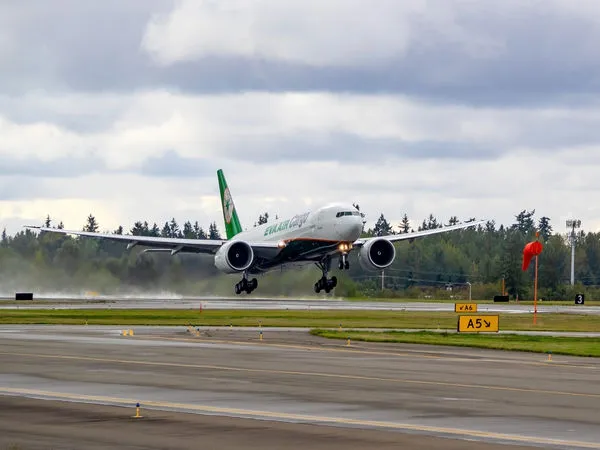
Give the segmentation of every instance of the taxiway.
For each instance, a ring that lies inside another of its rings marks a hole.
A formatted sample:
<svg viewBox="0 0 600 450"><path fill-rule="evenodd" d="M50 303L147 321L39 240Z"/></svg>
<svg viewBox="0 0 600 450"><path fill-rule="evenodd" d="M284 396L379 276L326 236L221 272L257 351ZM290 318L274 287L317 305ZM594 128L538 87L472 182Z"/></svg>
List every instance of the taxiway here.
<svg viewBox="0 0 600 450"><path fill-rule="evenodd" d="M207 444L224 442L220 448L238 448L241 441L245 448L361 448L374 445L378 448L528 448L600 448L600 383L600 362L592 358L557 357L549 363L544 355L455 348L389 344L357 343L320 339L299 330L264 330L263 341L255 330L207 329L192 333L183 327L132 327L134 336L123 336L117 326L22 326L0 326L0 446L13 443L34 446L35 442L64 442L73 431L79 440L72 448L107 448L119 444L137 448L190 447L204 439ZM144 419L132 420L136 401L141 403Z"/></svg>

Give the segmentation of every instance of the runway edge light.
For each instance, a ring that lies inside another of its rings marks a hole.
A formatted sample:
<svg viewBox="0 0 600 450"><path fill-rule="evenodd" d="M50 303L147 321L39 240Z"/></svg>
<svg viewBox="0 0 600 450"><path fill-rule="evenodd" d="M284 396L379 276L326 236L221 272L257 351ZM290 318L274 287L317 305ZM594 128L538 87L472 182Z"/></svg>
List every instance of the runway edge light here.
<svg viewBox="0 0 600 450"><path fill-rule="evenodd" d="M135 416L131 416L134 418L143 418L143 417L140 413L140 402L136 403L136 412Z"/></svg>

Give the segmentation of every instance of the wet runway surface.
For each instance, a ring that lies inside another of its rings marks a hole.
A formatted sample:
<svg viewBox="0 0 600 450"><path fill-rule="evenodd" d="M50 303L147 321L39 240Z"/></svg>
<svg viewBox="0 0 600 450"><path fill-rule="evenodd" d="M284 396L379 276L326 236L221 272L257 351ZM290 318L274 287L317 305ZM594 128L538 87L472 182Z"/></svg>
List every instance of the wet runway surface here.
<svg viewBox="0 0 600 450"><path fill-rule="evenodd" d="M251 297L220 298L216 297L178 298L143 298L111 297L107 296L92 299L80 298L37 298L35 303L24 301L16 302L9 299L0 300L0 309L14 308L25 309L182 309L200 309L283 310L361 310L454 312L454 303L447 303L431 301L423 302L348 301L334 298L320 299L269 298ZM522 314L523 313L533 313L534 305L525 305L513 302L505 303L478 304L478 312ZM576 305L565 302L565 305L548 305L538 304L537 309L539 313L555 313L560 312L586 314L600 314L600 306L592 306ZM456 300L460 303L466 301Z"/></svg>
<svg viewBox="0 0 600 450"><path fill-rule="evenodd" d="M543 355L458 348L365 343L350 343L321 339L299 330L263 329L263 341L255 329L204 329L192 333L184 327L131 327L134 336L122 336L120 327L80 326L17 326L0 326L0 401L16 401L23 416L31 415L29 430L36 430L48 407L57 415L82 416L92 421L96 410L100 421L120 420L125 406L131 416L136 401L141 403L146 420L168 417L173 447L191 445L198 429L189 426L185 435L178 436L178 420L197 422L199 427L207 427L206 436L216 436L220 425L236 436L250 436L257 426L266 437L275 428L285 447L322 445L335 433L345 448L353 448L337 430L344 429L360 444L354 448L365 448L368 441L380 448L398 448L399 444L413 448L497 448L494 444L511 444L510 449L531 446L546 448L600 448L600 360L557 356L549 363ZM159 448L158 444L141 439L138 448ZM44 399L48 402L18 403L18 397ZM260 448L277 448L276 442L267 438ZM445 439L429 446L423 446L423 439ZM2 418L0 426L10 430L10 422ZM259 441L252 441L249 448L259 448ZM136 432L123 429L123 433L133 437ZM85 409L81 403L101 405ZM100 439L97 445L111 446ZM71 402L70 407L56 400Z"/></svg>

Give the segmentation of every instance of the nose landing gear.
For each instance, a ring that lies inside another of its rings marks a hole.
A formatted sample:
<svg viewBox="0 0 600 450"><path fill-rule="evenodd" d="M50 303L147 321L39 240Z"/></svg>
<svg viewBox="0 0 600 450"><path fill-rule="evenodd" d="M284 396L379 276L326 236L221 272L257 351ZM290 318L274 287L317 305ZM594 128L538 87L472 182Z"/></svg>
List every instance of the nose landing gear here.
<svg viewBox="0 0 600 450"><path fill-rule="evenodd" d="M348 256L347 253L342 253L340 256L338 265L338 269L341 270L349 270L350 265L347 256Z"/></svg>
<svg viewBox="0 0 600 450"><path fill-rule="evenodd" d="M338 266L339 270L349 270L350 265L348 259L348 253L352 248L353 247L351 243L341 243L338 248L340 252L340 254Z"/></svg>

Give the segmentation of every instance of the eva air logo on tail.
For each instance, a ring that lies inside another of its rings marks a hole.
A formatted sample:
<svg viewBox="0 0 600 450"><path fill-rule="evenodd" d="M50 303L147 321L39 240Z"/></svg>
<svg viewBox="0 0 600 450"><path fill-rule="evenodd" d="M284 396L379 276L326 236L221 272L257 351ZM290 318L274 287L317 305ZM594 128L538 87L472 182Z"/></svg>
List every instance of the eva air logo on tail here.
<svg viewBox="0 0 600 450"><path fill-rule="evenodd" d="M233 217L234 207L233 201L228 187L226 187L223 194L223 210L225 215L225 219L227 224L231 223L232 217Z"/></svg>
<svg viewBox="0 0 600 450"><path fill-rule="evenodd" d="M219 169L217 173L221 197L223 214L227 236L228 240L243 230L242 228L237 215L231 193L227 185L223 171Z"/></svg>

